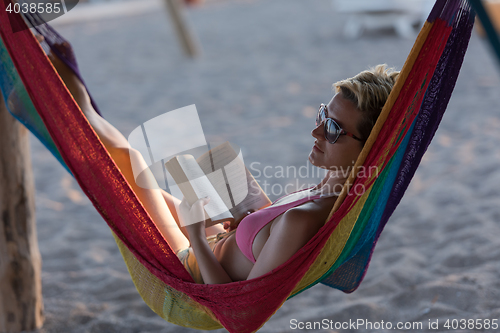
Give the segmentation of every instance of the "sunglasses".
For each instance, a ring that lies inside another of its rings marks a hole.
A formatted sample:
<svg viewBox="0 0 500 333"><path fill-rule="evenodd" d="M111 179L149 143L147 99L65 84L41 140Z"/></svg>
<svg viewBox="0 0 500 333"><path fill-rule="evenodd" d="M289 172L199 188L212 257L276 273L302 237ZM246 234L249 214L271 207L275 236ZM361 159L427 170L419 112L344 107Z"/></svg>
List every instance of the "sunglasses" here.
<svg viewBox="0 0 500 333"><path fill-rule="evenodd" d="M318 126L324 122L324 134L325 138L330 144L334 144L342 134L353 138L359 141L365 141L357 137L353 134L342 129L338 123L334 119L326 117L327 112L327 108L325 104L321 104L317 114L316 121L316 126Z"/></svg>

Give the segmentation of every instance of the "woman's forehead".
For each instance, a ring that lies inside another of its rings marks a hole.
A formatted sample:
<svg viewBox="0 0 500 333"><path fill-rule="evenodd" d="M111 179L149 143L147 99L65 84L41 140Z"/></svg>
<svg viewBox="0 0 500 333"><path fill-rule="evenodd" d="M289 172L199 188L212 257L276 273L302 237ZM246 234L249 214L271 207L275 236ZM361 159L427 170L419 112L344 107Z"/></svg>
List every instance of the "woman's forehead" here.
<svg viewBox="0 0 500 333"><path fill-rule="evenodd" d="M327 105L327 117L331 118L338 122L340 126L346 130L354 133L355 134L359 134L357 130L357 124L360 122L362 115L355 105L351 101L346 99L338 92L331 100Z"/></svg>
<svg viewBox="0 0 500 333"><path fill-rule="evenodd" d="M360 112L357 108L354 103L349 100L345 99L340 93L337 93L330 101L327 105L328 116L333 118L335 116L350 118L356 118L356 115L360 114Z"/></svg>

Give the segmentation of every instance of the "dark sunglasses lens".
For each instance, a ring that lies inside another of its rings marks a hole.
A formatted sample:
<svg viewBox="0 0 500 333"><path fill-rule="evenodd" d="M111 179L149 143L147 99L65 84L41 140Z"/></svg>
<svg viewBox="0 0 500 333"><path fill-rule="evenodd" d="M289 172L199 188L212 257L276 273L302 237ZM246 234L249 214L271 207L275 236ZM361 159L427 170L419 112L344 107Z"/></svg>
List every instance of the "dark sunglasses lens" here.
<svg viewBox="0 0 500 333"><path fill-rule="evenodd" d="M341 129L339 125L332 119L328 118L325 124L325 138L326 138L328 142L333 143L337 140L341 133Z"/></svg>
<svg viewBox="0 0 500 333"><path fill-rule="evenodd" d="M324 112L324 107L323 105L319 108L316 118L316 126L320 125L322 121L323 120L325 115Z"/></svg>

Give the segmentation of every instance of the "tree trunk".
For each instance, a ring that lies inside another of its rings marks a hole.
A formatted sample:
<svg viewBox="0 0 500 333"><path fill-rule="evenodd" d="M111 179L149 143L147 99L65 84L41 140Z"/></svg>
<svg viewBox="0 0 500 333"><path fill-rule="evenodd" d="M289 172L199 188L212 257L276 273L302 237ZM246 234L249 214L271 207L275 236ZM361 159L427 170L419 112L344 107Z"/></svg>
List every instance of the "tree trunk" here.
<svg viewBox="0 0 500 333"><path fill-rule="evenodd" d="M41 259L37 240L34 207L34 184L31 166L28 131L7 112L1 92L0 95L0 332L17 332L38 329L43 325L43 305L41 289Z"/></svg>

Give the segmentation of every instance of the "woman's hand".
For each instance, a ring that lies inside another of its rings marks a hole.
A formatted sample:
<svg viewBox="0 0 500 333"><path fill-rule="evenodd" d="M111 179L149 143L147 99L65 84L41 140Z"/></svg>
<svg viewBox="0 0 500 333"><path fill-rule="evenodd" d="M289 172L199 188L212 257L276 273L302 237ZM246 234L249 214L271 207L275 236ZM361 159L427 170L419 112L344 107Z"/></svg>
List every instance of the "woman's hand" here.
<svg viewBox="0 0 500 333"><path fill-rule="evenodd" d="M180 224L185 227L189 237L190 243L197 261L203 279L206 284L216 284L233 282L230 277L218 261L208 243L205 234L205 212L203 207L211 201L208 197L197 200L191 207L188 203L185 198L180 202L178 209L178 213Z"/></svg>
<svg viewBox="0 0 500 333"><path fill-rule="evenodd" d="M232 221L225 221L223 224L223 228L228 232L235 230L243 218L256 211L253 209L251 209L247 211L245 216L244 216L237 221L236 220Z"/></svg>
<svg viewBox="0 0 500 333"><path fill-rule="evenodd" d="M197 200L191 207L184 197L179 206L178 213L180 224L183 227L185 227L190 239L193 237L205 237L205 215L204 206L210 202L210 199L208 197Z"/></svg>
<svg viewBox="0 0 500 333"><path fill-rule="evenodd" d="M231 221L227 221L223 222L223 227L226 232L229 232L233 230L234 229L231 224L232 224Z"/></svg>

